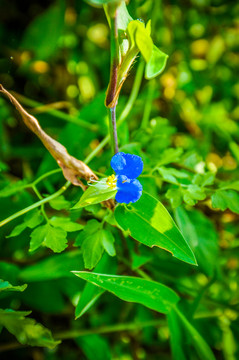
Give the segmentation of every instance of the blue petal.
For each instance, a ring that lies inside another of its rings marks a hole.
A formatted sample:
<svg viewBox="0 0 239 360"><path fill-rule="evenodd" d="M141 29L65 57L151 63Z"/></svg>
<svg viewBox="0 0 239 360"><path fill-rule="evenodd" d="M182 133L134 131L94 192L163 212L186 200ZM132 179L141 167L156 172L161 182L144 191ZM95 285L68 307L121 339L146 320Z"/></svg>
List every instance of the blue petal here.
<svg viewBox="0 0 239 360"><path fill-rule="evenodd" d="M121 203L125 203L128 204L132 202L133 203L137 201L138 201L142 194L142 186L138 180L134 179L128 179L125 175L121 175L117 177L117 187L118 191L115 198L117 202Z"/></svg>
<svg viewBox="0 0 239 360"><path fill-rule="evenodd" d="M111 160L111 166L117 175L124 175L126 176L130 179L134 179L136 178L142 173L143 169L143 162L140 156L130 154L121 152L119 152L113 156Z"/></svg>

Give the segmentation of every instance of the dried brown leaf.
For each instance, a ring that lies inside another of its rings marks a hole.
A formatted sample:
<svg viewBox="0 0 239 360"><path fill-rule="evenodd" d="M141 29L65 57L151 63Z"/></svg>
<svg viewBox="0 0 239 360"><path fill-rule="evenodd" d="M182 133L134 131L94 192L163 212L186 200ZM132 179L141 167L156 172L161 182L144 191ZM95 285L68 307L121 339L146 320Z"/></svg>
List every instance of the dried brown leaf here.
<svg viewBox="0 0 239 360"><path fill-rule="evenodd" d="M77 186L81 186L84 190L85 188L84 184L78 179L80 178L89 181L98 179L92 170L83 162L70 155L69 154L64 146L52 138L44 132L36 118L29 114L11 94L0 84L0 92L4 94L12 103L15 107L21 116L26 126L33 132L37 135L42 142L46 148L56 160L58 164L62 169L64 177L74 185Z"/></svg>

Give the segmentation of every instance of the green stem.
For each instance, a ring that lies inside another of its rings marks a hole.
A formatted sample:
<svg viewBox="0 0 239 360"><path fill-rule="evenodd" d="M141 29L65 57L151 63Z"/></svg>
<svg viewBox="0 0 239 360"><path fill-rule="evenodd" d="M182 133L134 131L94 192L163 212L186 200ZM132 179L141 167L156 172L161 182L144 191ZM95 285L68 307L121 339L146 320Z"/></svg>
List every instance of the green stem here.
<svg viewBox="0 0 239 360"><path fill-rule="evenodd" d="M156 320L151 320L143 322L136 322L119 324L113 325L103 326L98 328L88 329L73 330L55 334L54 337L56 339L62 339L60 340L69 339L76 338L76 337L95 334L102 334L115 332L124 331L128 331L141 329L147 327L155 326L159 326L166 323L162 319L158 319Z"/></svg>
<svg viewBox="0 0 239 360"><path fill-rule="evenodd" d="M63 186L56 192L46 198L43 199L17 212L4 220L0 222L0 227L4 225L22 215L23 215L28 212L54 199L61 195L61 194L67 190L67 188L71 185L71 181L67 181L64 186Z"/></svg>
<svg viewBox="0 0 239 360"><path fill-rule="evenodd" d="M116 106L113 106L115 107L109 109L110 118L109 123L110 121L110 134L112 150L113 154L115 154L119 151L118 148L117 128L116 121Z"/></svg>
<svg viewBox="0 0 239 360"><path fill-rule="evenodd" d="M46 109L46 113L50 113L50 114L58 119L60 119L68 122L73 123L79 126L90 130L91 131L96 132L98 129L98 125L92 124L84 120L65 113L61 111L55 109L49 108L45 105L44 108ZM43 107L43 106L44 105L38 102L21 95L13 93L15 94L17 99L23 104L32 107Z"/></svg>
<svg viewBox="0 0 239 360"><path fill-rule="evenodd" d="M128 116L133 106L138 95L138 94L142 80L144 71L144 63L142 59L141 61L137 69L137 70L134 82L130 96L128 101L124 109L120 115L117 123L118 127L121 126ZM110 135L107 135L100 143L87 157L84 162L87 164L107 145L110 139Z"/></svg>

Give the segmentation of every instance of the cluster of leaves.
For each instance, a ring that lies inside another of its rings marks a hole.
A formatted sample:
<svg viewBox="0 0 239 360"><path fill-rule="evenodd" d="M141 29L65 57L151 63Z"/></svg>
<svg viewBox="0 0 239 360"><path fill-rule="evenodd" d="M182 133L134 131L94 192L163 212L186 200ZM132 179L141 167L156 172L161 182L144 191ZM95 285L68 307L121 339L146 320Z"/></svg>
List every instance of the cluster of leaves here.
<svg viewBox="0 0 239 360"><path fill-rule="evenodd" d="M31 357L31 348L13 350L11 332L21 344L54 348L54 359L75 358L97 359L126 358L153 359L157 356L167 359L236 359L238 355L238 288L236 280L239 272L238 244L239 185L238 181L239 141L238 112L238 88L234 74L235 66L236 30L230 19L235 18L236 5L193 1L189 5L167 4L142 0L129 2L128 10L131 16L125 27L121 45L129 41L131 50L139 52L147 63L145 76L148 80L158 74L155 64L163 71L168 53L168 64L161 77L147 81L143 79L142 63L134 66L123 88L117 108L119 123L119 142L121 151L137 154L143 158L145 166L140 180L145 190L139 202L128 206L117 206L114 213L99 203L115 195L102 191L110 174L110 146L97 146L108 143L104 138L108 131L104 99L108 81L109 57L109 32L102 8L95 8L78 1L73 7L61 0L45 8L43 4L27 9L24 17L18 1L13 1L12 13L0 29L0 38L4 45L1 49L0 80L7 89L11 88L24 95L18 100L31 108L43 128L65 146L72 155L79 159L89 161L92 169L104 175L103 180L83 194L81 189L75 187L61 188L64 180L54 161L34 136L18 121L9 103L1 97L0 115L2 120L0 135L2 149L0 184L1 247L0 276L0 323L2 342L0 350L11 350L15 357ZM137 90L137 83L142 85L136 101L130 104L132 93ZM129 105L131 112L127 119L123 116ZM52 353L44 352L45 359L52 359ZM153 42L164 51L156 50ZM152 17L152 32L148 21ZM143 18L146 24L134 19ZM74 339L70 344L63 339ZM102 1L90 1L99 5ZM21 22L13 21L20 16Z"/></svg>

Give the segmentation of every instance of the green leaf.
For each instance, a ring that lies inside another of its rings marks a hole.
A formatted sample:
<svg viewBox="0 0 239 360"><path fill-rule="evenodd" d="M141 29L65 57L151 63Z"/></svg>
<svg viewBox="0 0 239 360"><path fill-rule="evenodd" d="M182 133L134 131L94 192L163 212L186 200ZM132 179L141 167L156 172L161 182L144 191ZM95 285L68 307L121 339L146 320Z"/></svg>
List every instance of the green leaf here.
<svg viewBox="0 0 239 360"><path fill-rule="evenodd" d="M98 299L104 292L104 290L88 282L85 286L82 292L78 303L75 310L75 315L76 319L82 316L86 312L95 304ZM111 258L107 255L105 254L99 262L94 270L100 273L106 273L111 272L115 273L116 269L116 262Z"/></svg>
<svg viewBox="0 0 239 360"><path fill-rule="evenodd" d="M149 308L157 311L163 313L167 313L170 309L173 306L180 300L177 294L169 288L159 283L135 277L125 276L110 275L86 272L72 272L77 276L98 286L112 293L116 296L125 301L137 303L141 304Z"/></svg>
<svg viewBox="0 0 239 360"><path fill-rule="evenodd" d="M69 209L71 207L71 203L69 201L65 200L64 196L62 195L54 199L49 202L50 206L54 209L56 210L60 210Z"/></svg>
<svg viewBox="0 0 239 360"><path fill-rule="evenodd" d="M25 290L27 286L27 284L22 285L18 286L14 286L9 283L8 281L3 281L5 280L0 279L0 293L4 291L19 291L21 292Z"/></svg>
<svg viewBox="0 0 239 360"><path fill-rule="evenodd" d="M76 342L83 351L87 358L87 360L111 360L112 358L110 351L109 345L106 339L102 336L96 334L92 334L92 335L83 336L76 338Z"/></svg>
<svg viewBox="0 0 239 360"><path fill-rule="evenodd" d="M194 347L197 352L199 359L203 360L207 359L208 360L215 360L214 354L212 352L210 348L203 338L196 329L187 319L181 311L176 307L175 307L171 310L177 318L178 318L182 324L184 328L188 333L190 337L192 343Z"/></svg>
<svg viewBox="0 0 239 360"><path fill-rule="evenodd" d="M185 340L183 336L182 327L181 323L173 309L167 314L168 325L170 334L170 342L173 360L187 360L186 356L184 353L184 344Z"/></svg>
<svg viewBox="0 0 239 360"><path fill-rule="evenodd" d="M213 225L213 224L204 214L200 212L195 210L187 211L182 207L178 207L175 211L175 217L178 225L183 234L183 235L187 236L189 243L193 250L197 259L200 270L201 269L209 276L214 276L217 265L218 253L219 248L218 245L218 238L216 230Z"/></svg>
<svg viewBox="0 0 239 360"><path fill-rule="evenodd" d="M71 219L66 217L59 217L55 216L50 219L50 223L53 227L60 228L68 232L72 232L81 230L85 227L84 226L78 223L71 221Z"/></svg>
<svg viewBox="0 0 239 360"><path fill-rule="evenodd" d="M146 30L144 23L138 20L134 20L130 22L129 23L127 29L130 40L131 46L131 48L136 47L138 48L147 63L150 60L153 49L153 42L149 34L149 32L147 28Z"/></svg>
<svg viewBox="0 0 239 360"><path fill-rule="evenodd" d="M107 179L109 178L104 178L92 186L91 184L84 193L79 201L75 205L72 209L74 210L83 207L94 204L100 203L100 202L108 200L115 197L117 190L113 189L111 189L107 184Z"/></svg>
<svg viewBox="0 0 239 360"><path fill-rule="evenodd" d="M78 270L83 270L84 268L83 262L80 250L76 250L74 251L68 251L64 253L60 254L55 254L50 256L45 259L38 262L33 265L28 266L21 270L19 277L20 280L28 282L34 282L52 280L59 279L65 277L71 277L72 275L70 271L73 269Z"/></svg>
<svg viewBox="0 0 239 360"><path fill-rule="evenodd" d="M219 209L223 211L227 209L227 208L236 213L239 214L239 194L236 192L232 190L218 190L213 194L211 198L212 202L212 207L215 208Z"/></svg>
<svg viewBox="0 0 239 360"><path fill-rule="evenodd" d="M157 164L157 167L164 165L166 165L170 163L179 161L181 156L183 152L183 149L178 147L179 148L169 148L165 149L160 157L160 159Z"/></svg>
<svg viewBox="0 0 239 360"><path fill-rule="evenodd" d="M101 234L102 238L101 240L102 242L103 247L108 254L108 255L113 256L117 255L116 254L115 248L114 245L114 241L115 241L113 236L112 233L107 230L102 230Z"/></svg>
<svg viewBox="0 0 239 360"><path fill-rule="evenodd" d="M54 340L50 331L42 325L38 323L33 319L29 318L24 318L31 313L29 312L14 311L6 308L6 310L0 309L0 324L5 327L11 333L16 336L17 340L22 344L27 344L33 346L40 346L47 347L52 349L53 348L61 342L59 341L54 341Z"/></svg>
<svg viewBox="0 0 239 360"><path fill-rule="evenodd" d="M145 78L149 80L152 79L158 75L162 73L166 66L168 55L167 55L160 50L154 45L153 46L153 47L150 59L149 60L146 65L145 72Z"/></svg>
<svg viewBox="0 0 239 360"><path fill-rule="evenodd" d="M67 242L66 235L67 237L67 232L59 228L53 228L50 224L46 224L38 227L34 229L30 236L31 236L30 248L29 251L33 251L37 249L39 246L44 245L51 249L55 252L60 252L64 250L67 246Z"/></svg>
<svg viewBox="0 0 239 360"><path fill-rule="evenodd" d="M182 201L182 194L181 189L177 188L178 189L172 188L166 192L166 198L170 200L171 205L173 209L176 208L181 205Z"/></svg>
<svg viewBox="0 0 239 360"><path fill-rule="evenodd" d="M204 200L206 197L206 195L203 188L202 188L197 185L192 185L189 185L186 190L183 190L183 200L189 205L194 206L197 202L199 200Z"/></svg>
<svg viewBox="0 0 239 360"><path fill-rule="evenodd" d="M189 263L195 265L197 264L193 253L165 207L156 199L150 195L143 192L143 194L138 202L131 204L128 208L124 206L118 206L115 210L115 217L120 226L125 230L129 230L131 236L145 245L152 247L157 246L166 250L172 253L172 255L181 260Z"/></svg>
<svg viewBox="0 0 239 360"><path fill-rule="evenodd" d="M55 53L57 47L58 41L62 33L64 28L64 24L65 6L64 1L60 0L54 5L50 7L44 12L35 18L30 24L25 32L21 45L21 48L29 50L34 51L35 57L42 60L46 60Z"/></svg>
<svg viewBox="0 0 239 360"><path fill-rule="evenodd" d="M85 266L86 268L90 269L94 268L101 258L104 250L102 244L102 231L99 227L98 230L92 233L86 233L84 240L81 247ZM101 224L98 225L101 226Z"/></svg>
<svg viewBox="0 0 239 360"><path fill-rule="evenodd" d="M43 217L39 211L37 210L38 211L33 211L28 213L24 218L24 222L16 226L12 231L6 238L18 236L20 234L28 227L32 229L39 225L43 220Z"/></svg>

